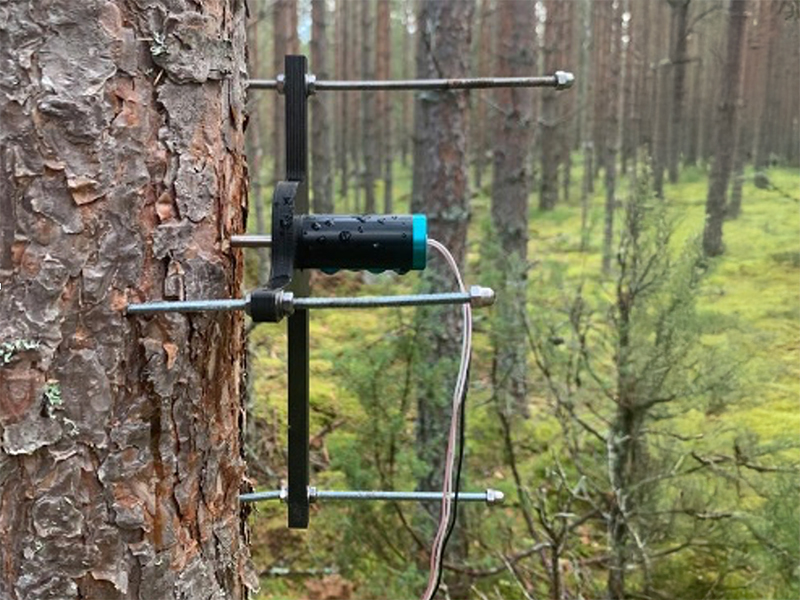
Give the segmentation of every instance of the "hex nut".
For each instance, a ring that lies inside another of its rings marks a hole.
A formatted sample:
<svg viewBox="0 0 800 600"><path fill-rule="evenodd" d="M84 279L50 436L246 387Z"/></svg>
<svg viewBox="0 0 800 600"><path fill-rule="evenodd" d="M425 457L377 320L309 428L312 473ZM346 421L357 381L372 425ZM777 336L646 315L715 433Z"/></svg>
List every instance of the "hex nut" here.
<svg viewBox="0 0 800 600"><path fill-rule="evenodd" d="M472 307L477 308L489 306L494 304L496 297L494 290L490 288L475 285L470 287L470 303Z"/></svg>
<svg viewBox="0 0 800 600"><path fill-rule="evenodd" d="M503 492L499 490L491 489L486 489L486 503L489 505L498 505L503 503L505 496Z"/></svg>
<svg viewBox="0 0 800 600"><path fill-rule="evenodd" d="M316 76L313 74L306 74L306 92L308 96L315 95L316 91Z"/></svg>
<svg viewBox="0 0 800 600"><path fill-rule="evenodd" d="M575 79L573 73L562 71L556 71L554 75L556 80L556 89L561 90L570 88L573 84Z"/></svg>
<svg viewBox="0 0 800 600"><path fill-rule="evenodd" d="M279 74L276 78L276 90L278 94L283 95L285 92L285 74Z"/></svg>

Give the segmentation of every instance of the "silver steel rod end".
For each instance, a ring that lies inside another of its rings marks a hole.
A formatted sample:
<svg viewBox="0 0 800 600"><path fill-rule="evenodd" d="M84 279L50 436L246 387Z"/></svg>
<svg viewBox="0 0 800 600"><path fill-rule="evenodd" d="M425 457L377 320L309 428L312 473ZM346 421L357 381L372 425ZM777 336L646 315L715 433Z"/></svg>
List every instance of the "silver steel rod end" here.
<svg viewBox="0 0 800 600"><path fill-rule="evenodd" d="M495 505L499 505L503 504L505 497L504 493L502 491L493 489L486 489L486 503L491 506Z"/></svg>
<svg viewBox="0 0 800 600"><path fill-rule="evenodd" d="M571 88L574 83L575 79L574 74L570 72L562 71L556 71L554 75L556 80L556 90L562 90Z"/></svg>
<svg viewBox="0 0 800 600"><path fill-rule="evenodd" d="M473 308L477 308L490 306L494 304L496 297L494 290L490 288L475 285L470 287L470 303Z"/></svg>

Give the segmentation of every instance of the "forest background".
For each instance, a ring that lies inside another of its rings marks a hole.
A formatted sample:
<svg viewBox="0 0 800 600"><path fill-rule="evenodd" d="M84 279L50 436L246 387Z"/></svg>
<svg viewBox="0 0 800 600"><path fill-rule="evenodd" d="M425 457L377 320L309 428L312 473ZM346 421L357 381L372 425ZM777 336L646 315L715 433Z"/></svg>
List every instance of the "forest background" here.
<svg viewBox="0 0 800 600"><path fill-rule="evenodd" d="M264 0L251 3L248 29L250 77L271 78L282 71L284 54L306 53L317 79L374 79L575 73L576 85L569 91L378 92L319 93L312 99L312 201L315 212L425 212L433 235L450 246L472 282L496 287L499 303L477 317L462 490L498 488L507 495L504 507L463 506L447 559L444 594L453 598L796 598L800 593L798 454L800 212L800 4L782 0L482 0L444 3L427 0ZM436 489L440 479L449 391L455 376L459 326L455 311L318 312L311 318L312 485L328 489ZM284 507L262 503L250 517L252 550L261 581L261 598L411 598L424 586L427 550L437 507L339 503L314 506L308 533L285 529ZM279 488L286 476L285 339L271 327L259 327L249 337L250 401L246 445L250 479L257 488ZM249 98L248 156L251 179L249 231L264 233L271 187L283 175L283 101L271 92L253 92ZM427 277L344 273L312 278L315 294L386 293L453 286L433 260ZM268 253L253 250L247 261L247 287L265 282Z"/></svg>

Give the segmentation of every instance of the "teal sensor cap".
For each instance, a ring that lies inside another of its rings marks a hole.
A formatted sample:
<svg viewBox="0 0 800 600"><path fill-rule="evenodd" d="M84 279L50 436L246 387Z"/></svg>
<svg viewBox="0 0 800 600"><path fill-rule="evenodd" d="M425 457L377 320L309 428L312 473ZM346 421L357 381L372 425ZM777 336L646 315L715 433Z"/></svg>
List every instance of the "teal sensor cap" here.
<svg viewBox="0 0 800 600"><path fill-rule="evenodd" d="M414 270L424 270L426 266L427 254L427 219L425 215L415 213L412 217L412 264L411 268Z"/></svg>

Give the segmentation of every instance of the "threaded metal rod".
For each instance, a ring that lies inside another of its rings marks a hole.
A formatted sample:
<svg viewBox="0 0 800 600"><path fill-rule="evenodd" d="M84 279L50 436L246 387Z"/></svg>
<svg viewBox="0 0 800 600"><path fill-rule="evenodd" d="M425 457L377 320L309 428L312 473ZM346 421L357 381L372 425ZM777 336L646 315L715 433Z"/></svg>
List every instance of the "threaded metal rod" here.
<svg viewBox="0 0 800 600"><path fill-rule="evenodd" d="M252 248L271 247L272 243L272 237L268 235L233 235L230 240L231 246L236 247Z"/></svg>
<svg viewBox="0 0 800 600"><path fill-rule="evenodd" d="M422 305L462 304L471 302L471 295L467 293L440 293L436 294L428 294L385 296L343 297L312 297L294 298L292 302L294 309L318 309L351 308L355 309L385 307L413 306Z"/></svg>
<svg viewBox="0 0 800 600"><path fill-rule="evenodd" d="M285 314L289 314L298 309L339 309L343 308L358 309L428 305L446 305L471 303L475 307L488 306L494 302L494 292L489 288L473 285L468 292L387 296L341 297L314 298L310 297L295 298L291 293L280 291L276 292ZM188 313L195 312L249 310L250 300L249 296L244 299L200 300L186 301L167 301L136 304L129 304L126 310L126 314L146 314L171 312Z"/></svg>
<svg viewBox="0 0 800 600"><path fill-rule="evenodd" d="M322 91L385 91L474 89L526 87L553 87L557 89L568 89L574 82L574 74L558 70L554 75L527 77L432 79L398 80L315 80L309 76L309 92ZM254 89L278 90L281 94L283 83L279 75L279 79L250 79L247 86Z"/></svg>
<svg viewBox="0 0 800 600"><path fill-rule="evenodd" d="M223 299L221 300L168 301L136 304L129 304L126 309L126 314L144 314L174 312L178 312L182 313L189 312L227 311L246 310L248 303L248 299Z"/></svg>
<svg viewBox="0 0 800 600"><path fill-rule="evenodd" d="M312 503L319 500L334 501L408 501L412 502L437 501L442 499L442 492L359 490L338 491L326 490L321 490L311 487L309 491L309 498ZM504 494L498 490L488 489L482 492L458 492L458 502L485 502L490 505L503 503ZM280 500L285 503L286 495L286 488L281 489L243 494L239 496L239 500L245 503L272 500ZM449 498L454 498L455 494L451 493Z"/></svg>

